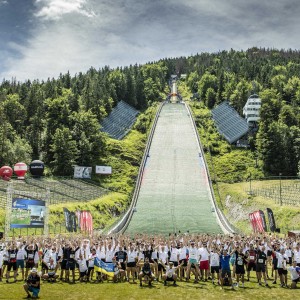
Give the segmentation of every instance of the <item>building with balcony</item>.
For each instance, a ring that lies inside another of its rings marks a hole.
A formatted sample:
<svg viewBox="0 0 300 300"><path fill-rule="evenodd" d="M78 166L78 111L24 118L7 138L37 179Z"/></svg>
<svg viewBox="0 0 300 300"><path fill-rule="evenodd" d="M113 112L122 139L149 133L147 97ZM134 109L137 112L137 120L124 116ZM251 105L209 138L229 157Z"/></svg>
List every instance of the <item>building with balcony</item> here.
<svg viewBox="0 0 300 300"><path fill-rule="evenodd" d="M257 94L252 94L248 99L243 109L243 114L250 128L251 127L257 127L257 123L260 119L260 112L261 104L261 100Z"/></svg>

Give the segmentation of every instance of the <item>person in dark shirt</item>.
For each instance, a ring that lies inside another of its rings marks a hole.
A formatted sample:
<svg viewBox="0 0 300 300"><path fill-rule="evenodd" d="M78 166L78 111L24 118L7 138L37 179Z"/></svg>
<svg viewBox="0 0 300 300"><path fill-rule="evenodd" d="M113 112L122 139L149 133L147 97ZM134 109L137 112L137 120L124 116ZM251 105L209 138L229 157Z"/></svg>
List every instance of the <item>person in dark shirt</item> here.
<svg viewBox="0 0 300 300"><path fill-rule="evenodd" d="M66 248L63 248L63 259L65 259L67 260L66 267L66 274L65 281L68 282L69 280L70 271L72 271L72 282L75 283L75 268L76 264L75 255L79 248L79 247L76 243L73 244Z"/></svg>
<svg viewBox="0 0 300 300"><path fill-rule="evenodd" d="M40 291L40 278L37 273L37 269L35 268L34 267L31 271L30 275L28 277L26 282L23 286L25 291L27 294L27 298L34 298L34 299L38 298L38 295ZM29 293L32 292L32 295Z"/></svg>
<svg viewBox="0 0 300 300"><path fill-rule="evenodd" d="M267 256L265 252L265 248L263 245L261 250L259 249L257 250L256 263L256 272L259 285L262 285L261 280L263 275L266 287L267 285L268 287L266 272L266 268Z"/></svg>
<svg viewBox="0 0 300 300"><path fill-rule="evenodd" d="M115 254L116 262L119 264L120 268L118 268L124 272L121 272L121 279L122 281L125 274L126 269L127 253L128 252L124 251L122 246L120 246L119 249L119 251L115 252Z"/></svg>
<svg viewBox="0 0 300 300"><path fill-rule="evenodd" d="M245 266L247 263L246 257L243 252L243 248L239 246L236 246L236 249L232 252L235 253L236 258L235 263L236 267L237 285L238 287L239 285L240 277L241 279L243 288L244 286L244 280L245 270Z"/></svg>
<svg viewBox="0 0 300 300"><path fill-rule="evenodd" d="M30 244L25 247L25 250L27 254L26 263L26 267L25 278L27 278L29 271L29 270L33 268L35 264L34 262L34 258L37 251L38 251L38 247L37 244Z"/></svg>
<svg viewBox="0 0 300 300"><path fill-rule="evenodd" d="M147 278L149 286L151 286L152 279L153 281L155 277L153 274L151 270L151 267L148 256L147 258L146 256L143 264L141 264L141 272L139 273L140 285L141 286L142 286L142 282L143 278Z"/></svg>
<svg viewBox="0 0 300 300"><path fill-rule="evenodd" d="M221 288L223 288L226 275L228 278L229 283L231 286L233 290L233 288L231 275L230 264L230 256L227 251L225 248L220 256L221 272L222 277L221 280Z"/></svg>
<svg viewBox="0 0 300 300"><path fill-rule="evenodd" d="M18 281L17 280L17 256L18 250L15 243L13 242L10 247L7 251L8 255L8 263L6 275L6 281L7 283L9 282L10 272L12 268L14 272L14 282Z"/></svg>

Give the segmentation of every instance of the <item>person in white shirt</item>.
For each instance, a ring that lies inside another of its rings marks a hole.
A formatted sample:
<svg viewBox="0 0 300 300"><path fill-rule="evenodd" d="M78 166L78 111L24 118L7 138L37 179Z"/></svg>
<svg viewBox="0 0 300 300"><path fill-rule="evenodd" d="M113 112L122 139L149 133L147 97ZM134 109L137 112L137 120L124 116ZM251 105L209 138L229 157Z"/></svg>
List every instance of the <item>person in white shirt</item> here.
<svg viewBox="0 0 300 300"><path fill-rule="evenodd" d="M289 258L288 259L287 263L290 265L292 265L292 250L290 246L288 246L285 251L285 255Z"/></svg>
<svg viewBox="0 0 300 300"><path fill-rule="evenodd" d="M80 282L86 281L87 277L87 273L88 269L87 265L87 261L80 252L79 257L79 259L77 259L78 267L79 267L80 277Z"/></svg>
<svg viewBox="0 0 300 300"><path fill-rule="evenodd" d="M182 241L180 243L179 253L179 257L180 271L179 269L180 280L182 280L183 279L186 272L187 264L187 250L186 245L185 247Z"/></svg>
<svg viewBox="0 0 300 300"><path fill-rule="evenodd" d="M56 280L59 276L60 275L56 274L57 263L55 262L53 258L50 258L48 263L47 264L48 269L46 274L43 275L42 278L49 281L50 282L55 282Z"/></svg>
<svg viewBox="0 0 300 300"><path fill-rule="evenodd" d="M293 251L294 256L294 260L296 261L298 267L300 267L300 249L299 244L297 244Z"/></svg>
<svg viewBox="0 0 300 300"><path fill-rule="evenodd" d="M207 281L209 268L209 253L207 249L207 244L205 243L202 244L204 245L200 248L199 249L199 253L201 257L200 262L200 268L201 276L202 280L204 278L205 281Z"/></svg>
<svg viewBox="0 0 300 300"><path fill-rule="evenodd" d="M278 274L280 279L281 285L281 287L287 286L287 266L286 266L288 258L285 253L285 251L283 248L279 250L281 251L279 252L273 252L276 254L277 262L277 266Z"/></svg>
<svg viewBox="0 0 300 300"><path fill-rule="evenodd" d="M130 273L134 284L135 282L136 264L137 263L138 253L134 248L134 245L132 244L131 243L129 251L127 253L127 269L126 267L128 281L130 281Z"/></svg>
<svg viewBox="0 0 300 300"><path fill-rule="evenodd" d="M25 276L24 278L25 272L24 273L25 268L25 259L27 255L27 254L23 246L20 246L17 254L17 269L21 268L22 280L24 280Z"/></svg>
<svg viewBox="0 0 300 300"><path fill-rule="evenodd" d="M210 252L209 259L210 257L210 263L212 279L212 283L214 284L215 276L215 272L217 275L217 279L219 284L220 276L220 255L217 251L216 247L214 246L212 246L212 248Z"/></svg>
<svg viewBox="0 0 300 300"><path fill-rule="evenodd" d="M162 279L162 271L165 271L164 264L165 266L168 262L168 254L165 248L165 246L161 246L161 250L158 253L158 259L159 257L158 264L158 281L160 276Z"/></svg>
<svg viewBox="0 0 300 300"><path fill-rule="evenodd" d="M92 280L93 280L94 268L94 263L96 256L97 258L96 249L94 248L92 248L91 252L88 257L88 266L87 281Z"/></svg>
<svg viewBox="0 0 300 300"><path fill-rule="evenodd" d="M174 262L169 262L168 265L166 265L163 263L162 263L166 271L165 272L162 277L165 286L167 285L167 281L173 281L173 285L176 286L177 275L176 273L180 267L180 266L175 267L173 263Z"/></svg>
<svg viewBox="0 0 300 300"><path fill-rule="evenodd" d="M199 263L199 259L201 259L201 255L199 254L198 250L195 246L195 242L193 241L190 242L190 246L188 249L189 254L189 258L187 268L187 274L186 280L188 281L190 278L190 274L192 266L196 267L195 268L195 283L198 282L200 276Z"/></svg>
<svg viewBox="0 0 300 300"><path fill-rule="evenodd" d="M297 262L294 260L292 264L293 265L288 268L288 269L290 272L292 282L291 285L291 289L295 289L297 288L297 284L300 280L300 267L297 266Z"/></svg>

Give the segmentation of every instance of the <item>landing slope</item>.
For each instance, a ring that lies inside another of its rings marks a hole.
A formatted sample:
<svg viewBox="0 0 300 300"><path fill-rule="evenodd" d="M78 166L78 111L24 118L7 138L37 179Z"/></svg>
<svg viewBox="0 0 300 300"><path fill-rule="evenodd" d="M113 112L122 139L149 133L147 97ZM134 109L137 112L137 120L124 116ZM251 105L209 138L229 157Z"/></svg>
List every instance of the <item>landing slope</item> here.
<svg viewBox="0 0 300 300"><path fill-rule="evenodd" d="M133 215L126 232L132 234L138 232L165 234L178 231L185 232L189 229L189 232L217 233L221 232L215 214L211 210L212 204L210 198L210 192L203 160L199 153L200 152L192 123L185 105L168 103L163 106L157 123L149 153L145 167L139 195L137 200L136 211Z"/></svg>

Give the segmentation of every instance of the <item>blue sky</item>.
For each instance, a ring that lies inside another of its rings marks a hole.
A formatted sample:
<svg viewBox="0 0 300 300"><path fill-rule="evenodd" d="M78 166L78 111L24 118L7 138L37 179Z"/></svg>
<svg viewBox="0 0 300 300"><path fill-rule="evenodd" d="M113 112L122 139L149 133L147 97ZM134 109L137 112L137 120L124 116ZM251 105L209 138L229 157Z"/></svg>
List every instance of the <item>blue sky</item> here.
<svg viewBox="0 0 300 300"><path fill-rule="evenodd" d="M69 71L73 74L86 71L92 66L97 69L107 65L114 67L147 62L166 57L188 56L196 53L235 49L246 49L254 46L263 47L300 49L299 33L300 27L300 4L298 0L186 0L0 0L0 80L15 77L19 80L57 78L60 74Z"/></svg>

